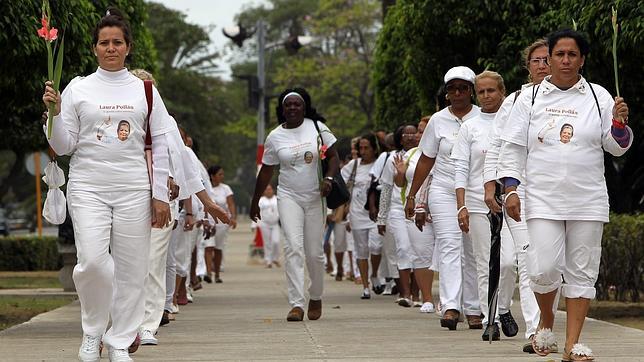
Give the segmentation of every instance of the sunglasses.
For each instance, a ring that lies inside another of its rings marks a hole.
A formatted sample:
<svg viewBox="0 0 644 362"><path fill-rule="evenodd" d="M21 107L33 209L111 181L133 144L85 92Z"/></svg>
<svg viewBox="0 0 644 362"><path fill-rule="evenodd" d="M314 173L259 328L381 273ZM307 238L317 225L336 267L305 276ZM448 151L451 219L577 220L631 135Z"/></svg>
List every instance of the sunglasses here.
<svg viewBox="0 0 644 362"><path fill-rule="evenodd" d="M543 57L541 58L531 58L529 61L531 65L537 66L541 64L542 63L547 66L548 64L548 59L547 57Z"/></svg>
<svg viewBox="0 0 644 362"><path fill-rule="evenodd" d="M465 84L456 85L452 84L447 86L446 85L446 89L447 93L451 94L455 94L457 90L458 91L461 93L464 93L470 90L470 86Z"/></svg>

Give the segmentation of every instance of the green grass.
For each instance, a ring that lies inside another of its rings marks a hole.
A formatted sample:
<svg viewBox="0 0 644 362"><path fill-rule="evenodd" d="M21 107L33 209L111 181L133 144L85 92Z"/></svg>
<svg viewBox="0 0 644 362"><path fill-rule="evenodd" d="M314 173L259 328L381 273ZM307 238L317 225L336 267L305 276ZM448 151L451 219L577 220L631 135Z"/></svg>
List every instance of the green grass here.
<svg viewBox="0 0 644 362"><path fill-rule="evenodd" d="M25 289L48 288L62 288L62 287L58 279L58 271L36 271L34 272L0 272L0 289Z"/></svg>
<svg viewBox="0 0 644 362"><path fill-rule="evenodd" d="M12 326L29 320L36 315L52 310L70 303L77 298L73 296L0 296L0 331Z"/></svg>

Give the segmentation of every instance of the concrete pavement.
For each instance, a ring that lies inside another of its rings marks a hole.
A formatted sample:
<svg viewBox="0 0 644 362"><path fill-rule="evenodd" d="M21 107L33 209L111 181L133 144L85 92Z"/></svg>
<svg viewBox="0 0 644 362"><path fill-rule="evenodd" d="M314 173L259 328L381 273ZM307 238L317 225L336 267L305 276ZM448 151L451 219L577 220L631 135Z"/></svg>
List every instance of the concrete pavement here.
<svg viewBox="0 0 644 362"><path fill-rule="evenodd" d="M322 317L319 321L285 322L288 306L283 268L266 269L259 265L249 265L247 255L248 245L253 238L245 224L231 234L227 248L223 284L204 284L204 288L195 294L195 303L182 307L176 321L158 331L159 346L143 346L131 357L141 361L288 360L420 360L443 361L560 361L561 354L540 357L521 353L523 329L519 304L514 302L513 313L521 329L518 336L489 344L480 340L481 330L468 330L466 324L460 323L456 332L440 328L438 316L418 313L418 308L402 308L393 303L394 297L373 295L371 300L359 300L361 288L350 281L336 282L330 277L326 278ZM75 361L81 337L79 303L75 303L38 316L28 322L0 333L0 361ZM588 319L581 339L595 351L598 361L644 361L644 331ZM565 314L559 311L555 328L559 343L563 347Z"/></svg>

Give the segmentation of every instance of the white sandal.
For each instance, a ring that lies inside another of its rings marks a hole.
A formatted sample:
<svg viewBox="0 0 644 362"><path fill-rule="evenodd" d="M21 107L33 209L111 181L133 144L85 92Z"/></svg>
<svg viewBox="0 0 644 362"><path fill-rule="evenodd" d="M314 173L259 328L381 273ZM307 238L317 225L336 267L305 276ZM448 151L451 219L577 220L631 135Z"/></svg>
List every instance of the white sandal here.
<svg viewBox="0 0 644 362"><path fill-rule="evenodd" d="M562 358L562 362L583 361L593 361L594 357L592 351L589 347L585 345L580 343L575 343L568 354L565 350ZM580 357L582 359L573 359L573 355Z"/></svg>
<svg viewBox="0 0 644 362"><path fill-rule="evenodd" d="M552 352L554 348L557 348L557 344L555 335L550 328L543 328L538 330L534 337L532 341L533 348L536 354L540 356L545 356Z"/></svg>

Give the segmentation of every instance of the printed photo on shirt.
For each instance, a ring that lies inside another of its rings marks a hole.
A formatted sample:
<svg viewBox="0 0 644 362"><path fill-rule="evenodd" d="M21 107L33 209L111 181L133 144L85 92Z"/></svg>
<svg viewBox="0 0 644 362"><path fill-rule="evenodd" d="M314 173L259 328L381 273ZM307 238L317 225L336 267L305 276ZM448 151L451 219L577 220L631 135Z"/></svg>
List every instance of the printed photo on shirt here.
<svg viewBox="0 0 644 362"><path fill-rule="evenodd" d="M309 151L306 151L304 155L304 159L305 163L309 164L312 163L313 159L313 153Z"/></svg>
<svg viewBox="0 0 644 362"><path fill-rule="evenodd" d="M574 129L572 125L568 123L566 123L561 127L560 134L560 142L564 144L566 144L570 142L572 137L574 133Z"/></svg>
<svg viewBox="0 0 644 362"><path fill-rule="evenodd" d="M538 133L538 141L547 145L573 145L576 143L572 140L574 133L574 129L573 125L565 120L560 120L552 119L545 124ZM560 132L555 133L557 129Z"/></svg>
<svg viewBox="0 0 644 362"><path fill-rule="evenodd" d="M118 125L117 134L119 140L121 141L125 141L128 139L130 132L130 126L129 122L125 120L121 120Z"/></svg>
<svg viewBox="0 0 644 362"><path fill-rule="evenodd" d="M112 123L111 118L109 115L106 119L102 121L98 124L96 136L99 141L103 141L102 140L105 134L105 130L110 127Z"/></svg>

